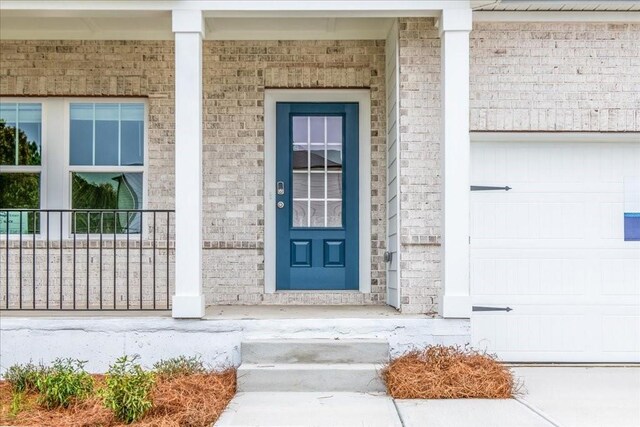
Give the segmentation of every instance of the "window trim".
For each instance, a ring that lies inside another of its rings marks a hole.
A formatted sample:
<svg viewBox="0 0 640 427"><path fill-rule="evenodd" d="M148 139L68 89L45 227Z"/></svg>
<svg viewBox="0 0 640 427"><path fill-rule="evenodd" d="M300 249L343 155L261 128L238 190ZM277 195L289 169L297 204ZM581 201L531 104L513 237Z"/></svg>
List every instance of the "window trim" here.
<svg viewBox="0 0 640 427"><path fill-rule="evenodd" d="M40 173L40 209L71 209L71 172L99 173L104 172L110 173L125 172L143 174L142 195L142 209L148 209L149 138L149 104L147 98L139 97L2 97L1 103L40 103L42 112L41 166L15 166L8 165L0 166L0 172L19 173ZM144 104L144 113L143 166L96 166L86 165L76 166L70 164L70 107L72 103L116 104ZM49 240L72 239L71 226L71 217L63 223L62 233L58 234L57 227L50 229ZM35 234L37 240L47 239L46 221L40 219L40 233ZM142 231L142 239L148 238L148 232L143 226ZM113 239L113 234L103 234L103 239ZM9 235L9 239L19 239L20 234ZM116 239L126 238L126 234L116 234ZM77 234L76 238L82 236L86 238L86 234ZM90 237L100 236L91 233ZM59 120L63 122L61 127Z"/></svg>

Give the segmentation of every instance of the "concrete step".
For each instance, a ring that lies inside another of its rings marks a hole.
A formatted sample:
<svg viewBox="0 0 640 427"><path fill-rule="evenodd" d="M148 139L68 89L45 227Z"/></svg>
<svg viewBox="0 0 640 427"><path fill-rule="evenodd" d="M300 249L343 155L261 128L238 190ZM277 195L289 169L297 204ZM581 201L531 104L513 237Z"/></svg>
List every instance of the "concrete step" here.
<svg viewBox="0 0 640 427"><path fill-rule="evenodd" d="M243 363L281 364L302 363L375 363L382 364L387 362L389 357L389 345L387 341L374 339L356 339L344 340L322 339L291 339L287 340L251 340L243 341L241 345L241 358Z"/></svg>
<svg viewBox="0 0 640 427"><path fill-rule="evenodd" d="M296 363L292 364L257 364L243 363L237 370L239 392L343 392L386 392L385 386L379 374L380 365L368 363L336 364L325 363L319 364Z"/></svg>

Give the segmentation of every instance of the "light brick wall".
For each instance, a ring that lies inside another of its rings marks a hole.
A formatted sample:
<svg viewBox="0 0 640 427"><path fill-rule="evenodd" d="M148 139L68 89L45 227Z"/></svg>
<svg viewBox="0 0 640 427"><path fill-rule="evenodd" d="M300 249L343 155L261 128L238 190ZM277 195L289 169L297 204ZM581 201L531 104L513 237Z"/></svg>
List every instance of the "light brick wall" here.
<svg viewBox="0 0 640 427"><path fill-rule="evenodd" d="M148 209L172 209L174 205L174 116L174 67L173 42L165 41L6 41L0 42L0 93L4 96L24 96L45 97L49 96L134 97L148 97L148 173Z"/></svg>
<svg viewBox="0 0 640 427"><path fill-rule="evenodd" d="M204 289L209 303L256 304L381 304L385 301L384 246L385 226L384 41L339 41L245 42L225 41L204 43L204 200ZM372 292L368 294L353 293L283 293L264 295L263 214L264 148L264 90L270 88L371 88L372 196ZM174 72L173 41L1 41L0 46L0 94L8 96L93 96L148 97L149 113L148 131L149 137L148 208L171 209L174 205ZM72 271L66 263L64 278L71 277ZM30 277L24 276L24 286L29 287Z"/></svg>
<svg viewBox="0 0 640 427"><path fill-rule="evenodd" d="M640 42L640 24L572 23L483 23L475 23L471 36L471 68L470 73L471 131L640 131ZM441 290L440 126L440 40L432 18L409 18L399 20L400 68L400 130L401 152L400 176L401 188L401 275L402 311L407 312L437 312L437 298Z"/></svg>
<svg viewBox="0 0 640 427"><path fill-rule="evenodd" d="M399 20L399 40L400 168L400 197L401 227L400 231L401 307L403 312L414 313L437 313L437 298L441 287L440 258L440 109L440 41L433 19L408 18Z"/></svg>
<svg viewBox="0 0 640 427"><path fill-rule="evenodd" d="M471 129L486 131L640 131L640 24L614 23L501 23L480 22L475 24L471 36Z"/></svg>
<svg viewBox="0 0 640 427"><path fill-rule="evenodd" d="M384 196L385 168L384 41L208 41L204 43L204 280L208 303L259 304L378 304L385 300L384 262L385 210ZM370 87L372 96L372 293L282 293L265 295L263 258L264 88L295 88ZM477 131L640 131L640 25L595 23L481 23L476 23L471 34L471 129ZM149 208L173 208L173 143L173 42L165 41L1 41L0 46L0 93L6 95L55 96L147 96L149 105ZM400 140L402 311L407 312L436 312L440 286L440 41L432 18L406 18L399 21Z"/></svg>
<svg viewBox="0 0 640 427"><path fill-rule="evenodd" d="M208 303L255 304L381 304L385 301L385 265L383 259L385 244L385 138L384 41L205 41L204 46L204 227L205 247L213 248L204 252L205 293ZM372 291L369 295L356 292L323 293L290 292L264 295L264 198L264 88L371 88L372 210Z"/></svg>
<svg viewBox="0 0 640 427"><path fill-rule="evenodd" d="M125 97L147 97L148 113L148 171L145 177L148 186L147 205L149 209L172 209L174 205L174 68L173 41L9 41L3 40L0 44L0 94L4 96ZM50 303L58 307L60 298L60 269L63 276L62 296L64 308L72 308L74 292L78 309L85 306L87 285L90 293L90 308L99 307L100 277L98 241L93 241L89 255L89 281L87 275L86 249L82 249L84 242L77 242L75 265L76 282L74 291L73 280L74 251L71 241L66 241L63 247L61 264L57 242L51 242L49 263ZM153 296L153 255L150 249L151 241L145 239L141 262L144 270L140 274L140 257L135 255L137 242L132 242L128 279L126 270L126 248L123 241L117 249L117 265L115 284L116 302L119 309L127 305L126 280L132 289L128 300L134 305L139 301L141 276L143 280L143 300L151 303ZM112 306L114 290L113 252L106 241L103 253L102 290L104 307ZM22 273L22 296L26 307L32 307L33 294L32 251L29 241L23 244ZM46 307L46 249L40 241L36 248L36 300L39 308ZM166 304L166 251L157 250L156 256L157 302ZM9 275L14 279L20 276L19 253L16 241L10 243ZM18 286L12 286L8 294L10 307L17 308L20 291ZM6 283L6 262L4 248L0 259L0 283ZM173 256L171 254L169 275L173 278ZM1 305L6 304L7 295L2 289ZM158 230L162 229L163 218L158 217ZM147 216L144 221L149 227L151 218ZM157 235L158 240L165 239L167 235ZM52 220L57 221L58 216L52 213ZM5 247L5 242L0 242L0 249ZM145 303L145 309L153 306Z"/></svg>

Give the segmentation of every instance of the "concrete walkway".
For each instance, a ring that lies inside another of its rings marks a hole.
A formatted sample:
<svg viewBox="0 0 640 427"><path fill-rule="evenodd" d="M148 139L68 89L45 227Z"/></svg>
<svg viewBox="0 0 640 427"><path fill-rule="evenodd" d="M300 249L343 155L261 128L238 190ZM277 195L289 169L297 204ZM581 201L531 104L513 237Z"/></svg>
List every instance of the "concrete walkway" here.
<svg viewBox="0 0 640 427"><path fill-rule="evenodd" d="M350 393L238 393L215 425L241 427L409 427L632 427L640 427L640 367L514 367L515 374L524 381L526 390L523 396L517 399L493 400L475 399L453 400L394 400L385 395Z"/></svg>
<svg viewBox="0 0 640 427"><path fill-rule="evenodd" d="M392 399L386 395L376 395L356 393L315 393L283 392L251 392L247 393L238 393L231 402L215 426L270 427L291 427L296 426L329 427L402 427L401 423Z"/></svg>
<svg viewBox="0 0 640 427"><path fill-rule="evenodd" d="M521 400L559 426L564 427L640 427L640 366L633 367L520 367L512 369L525 385L525 393Z"/></svg>

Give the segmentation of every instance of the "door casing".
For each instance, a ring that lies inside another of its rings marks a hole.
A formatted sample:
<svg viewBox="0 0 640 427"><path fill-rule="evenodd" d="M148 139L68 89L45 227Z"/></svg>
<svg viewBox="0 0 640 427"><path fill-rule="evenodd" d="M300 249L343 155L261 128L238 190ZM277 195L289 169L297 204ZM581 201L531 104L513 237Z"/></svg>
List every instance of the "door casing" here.
<svg viewBox="0 0 640 427"><path fill-rule="evenodd" d="M359 258L359 288L357 292L371 293L371 138L370 91L365 89L271 89L265 91L265 146L264 157L265 161L264 202L265 221L264 230L265 293L276 293L276 204L276 102L355 102L359 104ZM335 292L355 292L353 291L331 291ZM327 292L325 291L306 291L310 292Z"/></svg>

